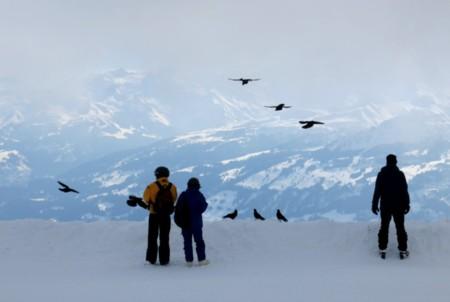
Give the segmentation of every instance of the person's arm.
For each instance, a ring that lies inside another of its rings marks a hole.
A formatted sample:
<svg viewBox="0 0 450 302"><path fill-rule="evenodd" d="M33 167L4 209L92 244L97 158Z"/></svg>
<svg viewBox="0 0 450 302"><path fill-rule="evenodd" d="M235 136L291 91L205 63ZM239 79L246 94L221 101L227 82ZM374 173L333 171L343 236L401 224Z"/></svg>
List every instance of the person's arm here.
<svg viewBox="0 0 450 302"><path fill-rule="evenodd" d="M381 194L381 173L378 173L375 185L372 202L372 212L376 215L378 214L379 210L378 205Z"/></svg>
<svg viewBox="0 0 450 302"><path fill-rule="evenodd" d="M184 206L185 200L185 195L183 191L178 198L177 202L176 200L176 204L175 206L176 208L180 208L180 207Z"/></svg>
<svg viewBox="0 0 450 302"><path fill-rule="evenodd" d="M174 204L176 202L178 194L177 193L177 189L175 185L173 183L171 187L171 192Z"/></svg>
<svg viewBox="0 0 450 302"><path fill-rule="evenodd" d="M206 210L208 206L208 203L207 203L205 198L203 194L201 192L200 195L200 207L201 213L204 213Z"/></svg>
<svg viewBox="0 0 450 302"><path fill-rule="evenodd" d="M408 187L407 183L406 178L403 172L401 173L402 177L403 186L404 194L405 212L405 214L409 212L410 208L410 199L408 191Z"/></svg>

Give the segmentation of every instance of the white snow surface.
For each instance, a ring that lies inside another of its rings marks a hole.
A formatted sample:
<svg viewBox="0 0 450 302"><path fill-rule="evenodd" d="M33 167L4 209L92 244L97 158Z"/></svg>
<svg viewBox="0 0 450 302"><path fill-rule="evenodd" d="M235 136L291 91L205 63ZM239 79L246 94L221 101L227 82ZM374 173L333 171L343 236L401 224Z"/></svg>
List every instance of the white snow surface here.
<svg viewBox="0 0 450 302"><path fill-rule="evenodd" d="M249 220L206 222L204 229L207 256L211 262L208 266L187 268L184 262L180 229L173 225L171 235L171 262L169 266L149 265L144 262L146 244L147 222L77 222L63 223L52 221L20 220L0 222L0 295L2 301L94 301L98 302L133 301L262 301L371 301L420 302L424 301L443 302L449 300L450 267L450 224L446 222L429 224L407 223L411 255L409 259L399 261L395 249L393 229L387 260L378 259L376 244L377 223L337 223L328 221L302 222L282 224L275 221L256 222Z"/></svg>
<svg viewBox="0 0 450 302"><path fill-rule="evenodd" d="M20 156L20 153L16 150L1 150L0 148L0 163L2 163L8 161L12 156L16 156L16 157Z"/></svg>
<svg viewBox="0 0 450 302"><path fill-rule="evenodd" d="M450 165L450 151L446 154L441 156L442 157L438 160L431 161L416 165L407 166L402 168L402 170L405 174L405 178L406 177L408 181L410 181L415 177L421 174L423 174L432 171L437 170L444 165Z"/></svg>
<svg viewBox="0 0 450 302"><path fill-rule="evenodd" d="M99 183L101 188L108 188L114 186L116 186L122 184L130 177L134 175L137 175L141 172L123 172L121 175L121 171L115 170L110 173L97 176L92 180L92 183Z"/></svg>
<svg viewBox="0 0 450 302"><path fill-rule="evenodd" d="M256 152L248 154L235 158L224 160L220 162L224 165L230 164L228 163L236 162L245 161L252 158L265 154L269 154L273 151L269 150L263 150L265 151Z"/></svg>

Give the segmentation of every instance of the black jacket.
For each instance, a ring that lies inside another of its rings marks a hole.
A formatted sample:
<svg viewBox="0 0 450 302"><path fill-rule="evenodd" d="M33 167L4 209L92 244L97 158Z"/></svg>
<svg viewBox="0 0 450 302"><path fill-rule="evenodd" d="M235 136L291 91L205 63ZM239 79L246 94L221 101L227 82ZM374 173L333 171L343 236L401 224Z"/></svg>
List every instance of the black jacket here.
<svg viewBox="0 0 450 302"><path fill-rule="evenodd" d="M408 192L408 188L405 176L403 172L399 170L398 166L392 165L394 166L386 166L382 168L377 177L372 202L372 207L378 207L378 203L381 197L380 206L381 211L386 210L394 210L403 211L409 207L410 201Z"/></svg>

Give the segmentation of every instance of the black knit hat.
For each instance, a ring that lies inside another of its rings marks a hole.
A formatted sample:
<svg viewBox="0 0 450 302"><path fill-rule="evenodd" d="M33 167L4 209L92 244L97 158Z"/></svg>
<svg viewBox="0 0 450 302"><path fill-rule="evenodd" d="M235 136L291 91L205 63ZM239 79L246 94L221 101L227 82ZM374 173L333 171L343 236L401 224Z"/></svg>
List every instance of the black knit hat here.
<svg viewBox="0 0 450 302"><path fill-rule="evenodd" d="M388 166L395 166L397 163L397 159L395 155L393 154L389 154L386 158L386 162Z"/></svg>
<svg viewBox="0 0 450 302"><path fill-rule="evenodd" d="M187 183L187 187L190 189L199 189L201 188L199 180L197 178L193 177L192 179L191 177Z"/></svg>
<svg viewBox="0 0 450 302"><path fill-rule="evenodd" d="M156 178L158 179L162 177L169 177L170 174L169 169L163 166L159 166L161 167L156 168L154 172Z"/></svg>

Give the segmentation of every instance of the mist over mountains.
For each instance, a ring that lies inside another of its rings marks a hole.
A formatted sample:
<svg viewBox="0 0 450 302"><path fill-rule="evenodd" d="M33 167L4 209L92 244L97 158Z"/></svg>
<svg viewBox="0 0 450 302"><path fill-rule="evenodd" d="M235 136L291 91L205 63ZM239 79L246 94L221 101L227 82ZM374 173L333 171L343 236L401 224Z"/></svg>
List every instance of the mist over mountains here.
<svg viewBox="0 0 450 302"><path fill-rule="evenodd" d="M346 106L339 110L302 108L297 102L292 109L276 113L263 107L269 101L258 99L251 89L232 86L226 94L216 89L191 88L179 83L148 74L120 69L95 76L89 81L82 102L68 102L67 106L55 105L50 101L46 107L30 98L20 97L5 88L0 91L0 173L1 183L0 218L50 218L59 220L142 219L146 214L143 210L126 207L125 200L129 194L141 195L147 183L153 180L153 169L159 165L167 165L172 173L171 179L182 191L189 176L199 177L210 206L206 216L210 219L216 219L234 208L239 208L241 218L250 217L253 207L268 218L273 218L278 207L290 218L306 220L324 218L340 221L366 220L371 218L369 208L375 177L389 153L397 154L400 167L408 177L412 206L412 217L425 220L446 219L450 215L449 184L450 178L450 106L447 101L423 92L414 100ZM80 191L80 195L65 195L57 190L56 180L62 180ZM320 119L325 125L307 130L301 129L298 120L308 118Z"/></svg>

